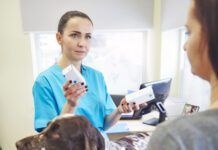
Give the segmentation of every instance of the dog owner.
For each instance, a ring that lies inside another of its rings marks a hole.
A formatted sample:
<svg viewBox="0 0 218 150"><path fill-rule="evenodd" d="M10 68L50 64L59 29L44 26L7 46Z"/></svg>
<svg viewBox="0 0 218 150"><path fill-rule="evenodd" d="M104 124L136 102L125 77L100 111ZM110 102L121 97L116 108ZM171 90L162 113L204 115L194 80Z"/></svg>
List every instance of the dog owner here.
<svg viewBox="0 0 218 150"><path fill-rule="evenodd" d="M89 16L79 11L68 11L61 18L58 25L58 29L56 36L57 41L61 47L62 55L59 61L38 76L33 87L33 92L35 111L35 121L34 123L36 131L41 132L45 128L47 123L60 114L69 113L73 113L84 116L106 137L105 131L119 120L122 112L123 114L139 108L134 105L130 106L123 98L117 109L111 97L108 93L102 73L82 64L82 60L86 57L87 53L89 52L93 29L93 23ZM66 67L71 64L75 66L85 79L87 83L87 86L82 83L77 83L70 87L69 86L73 81L66 81L66 80L61 71Z"/></svg>
<svg viewBox="0 0 218 150"><path fill-rule="evenodd" d="M192 73L196 75L209 82L211 86L211 98L210 109L206 111L189 116L176 119L175 121L167 123L167 122L159 126L152 136L148 148L150 150L205 150L213 150L218 149L218 126L217 122L218 118L218 55L218 27L217 29L218 21L218 0L192 0L190 7L186 24L187 32L189 36L187 41L184 46L184 48L187 52L188 57L191 64Z"/></svg>

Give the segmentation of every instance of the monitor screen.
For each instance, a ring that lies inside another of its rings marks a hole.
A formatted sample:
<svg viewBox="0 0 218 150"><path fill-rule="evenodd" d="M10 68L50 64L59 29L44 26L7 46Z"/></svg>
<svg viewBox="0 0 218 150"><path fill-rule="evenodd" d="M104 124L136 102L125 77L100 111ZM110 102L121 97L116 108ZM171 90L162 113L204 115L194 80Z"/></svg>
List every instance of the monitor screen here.
<svg viewBox="0 0 218 150"><path fill-rule="evenodd" d="M151 101L148 102L148 106L145 107L136 112L135 111L135 115L143 115L149 113L154 109L159 111L159 118L153 118L149 120L143 122L143 123L151 125L155 125L159 124L159 123L164 121L166 116L166 111L163 104L167 97L168 97L170 89L172 79L170 78L166 78L168 79L164 79L156 81L144 83L140 85L140 89L147 88L145 87L152 86L153 91L155 96L155 99Z"/></svg>
<svg viewBox="0 0 218 150"><path fill-rule="evenodd" d="M140 89L142 89L149 86L152 86L153 91L155 96L155 100L153 101L162 101L162 104L168 96L169 94L171 83L172 79L170 78L165 78L167 79L163 79L161 80L155 81L144 83L140 85Z"/></svg>

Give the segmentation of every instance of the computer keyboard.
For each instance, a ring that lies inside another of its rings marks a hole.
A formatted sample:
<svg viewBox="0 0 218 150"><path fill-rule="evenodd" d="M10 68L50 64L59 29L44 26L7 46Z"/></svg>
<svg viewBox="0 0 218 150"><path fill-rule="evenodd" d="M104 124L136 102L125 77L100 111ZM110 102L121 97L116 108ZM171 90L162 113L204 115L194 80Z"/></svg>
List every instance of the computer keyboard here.
<svg viewBox="0 0 218 150"><path fill-rule="evenodd" d="M122 114L120 120L135 120L140 119L143 117L141 116L134 116L133 113L131 114Z"/></svg>

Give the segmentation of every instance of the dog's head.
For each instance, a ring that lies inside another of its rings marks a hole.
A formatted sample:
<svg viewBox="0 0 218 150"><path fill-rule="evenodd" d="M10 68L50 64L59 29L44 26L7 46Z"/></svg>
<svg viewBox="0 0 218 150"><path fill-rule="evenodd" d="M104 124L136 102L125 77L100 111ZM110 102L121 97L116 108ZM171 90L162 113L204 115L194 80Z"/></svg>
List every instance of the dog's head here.
<svg viewBox="0 0 218 150"><path fill-rule="evenodd" d="M105 146L104 139L98 130L92 126L88 120L85 117L81 116L70 116L66 117L62 117L58 118L53 121L40 133L36 135L24 138L17 142L16 143L17 149L20 150L73 150L103 150Z"/></svg>

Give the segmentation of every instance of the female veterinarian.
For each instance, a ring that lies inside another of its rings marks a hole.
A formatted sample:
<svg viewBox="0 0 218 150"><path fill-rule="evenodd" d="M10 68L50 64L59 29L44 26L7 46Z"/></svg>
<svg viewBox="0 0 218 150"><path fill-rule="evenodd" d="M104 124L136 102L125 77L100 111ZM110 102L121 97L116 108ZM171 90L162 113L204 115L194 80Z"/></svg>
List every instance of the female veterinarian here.
<svg viewBox="0 0 218 150"><path fill-rule="evenodd" d="M86 57L87 53L89 52L93 29L93 23L89 16L80 11L68 11L61 18L58 25L58 30L56 34L57 43L61 46L62 55L59 61L38 76L33 87L33 92L35 111L35 130L39 132L43 130L46 127L47 123L60 114L69 113L85 116L92 124L95 127L101 132L104 137L107 137L104 131L111 127L113 125L120 119L121 113L129 112L138 107L134 106L130 106L125 99L122 99L120 104L117 109L111 97L108 93L102 73L82 64L82 60ZM86 80L86 84L79 82L69 87L73 81L67 81L63 75L62 70L69 65L74 65Z"/></svg>

